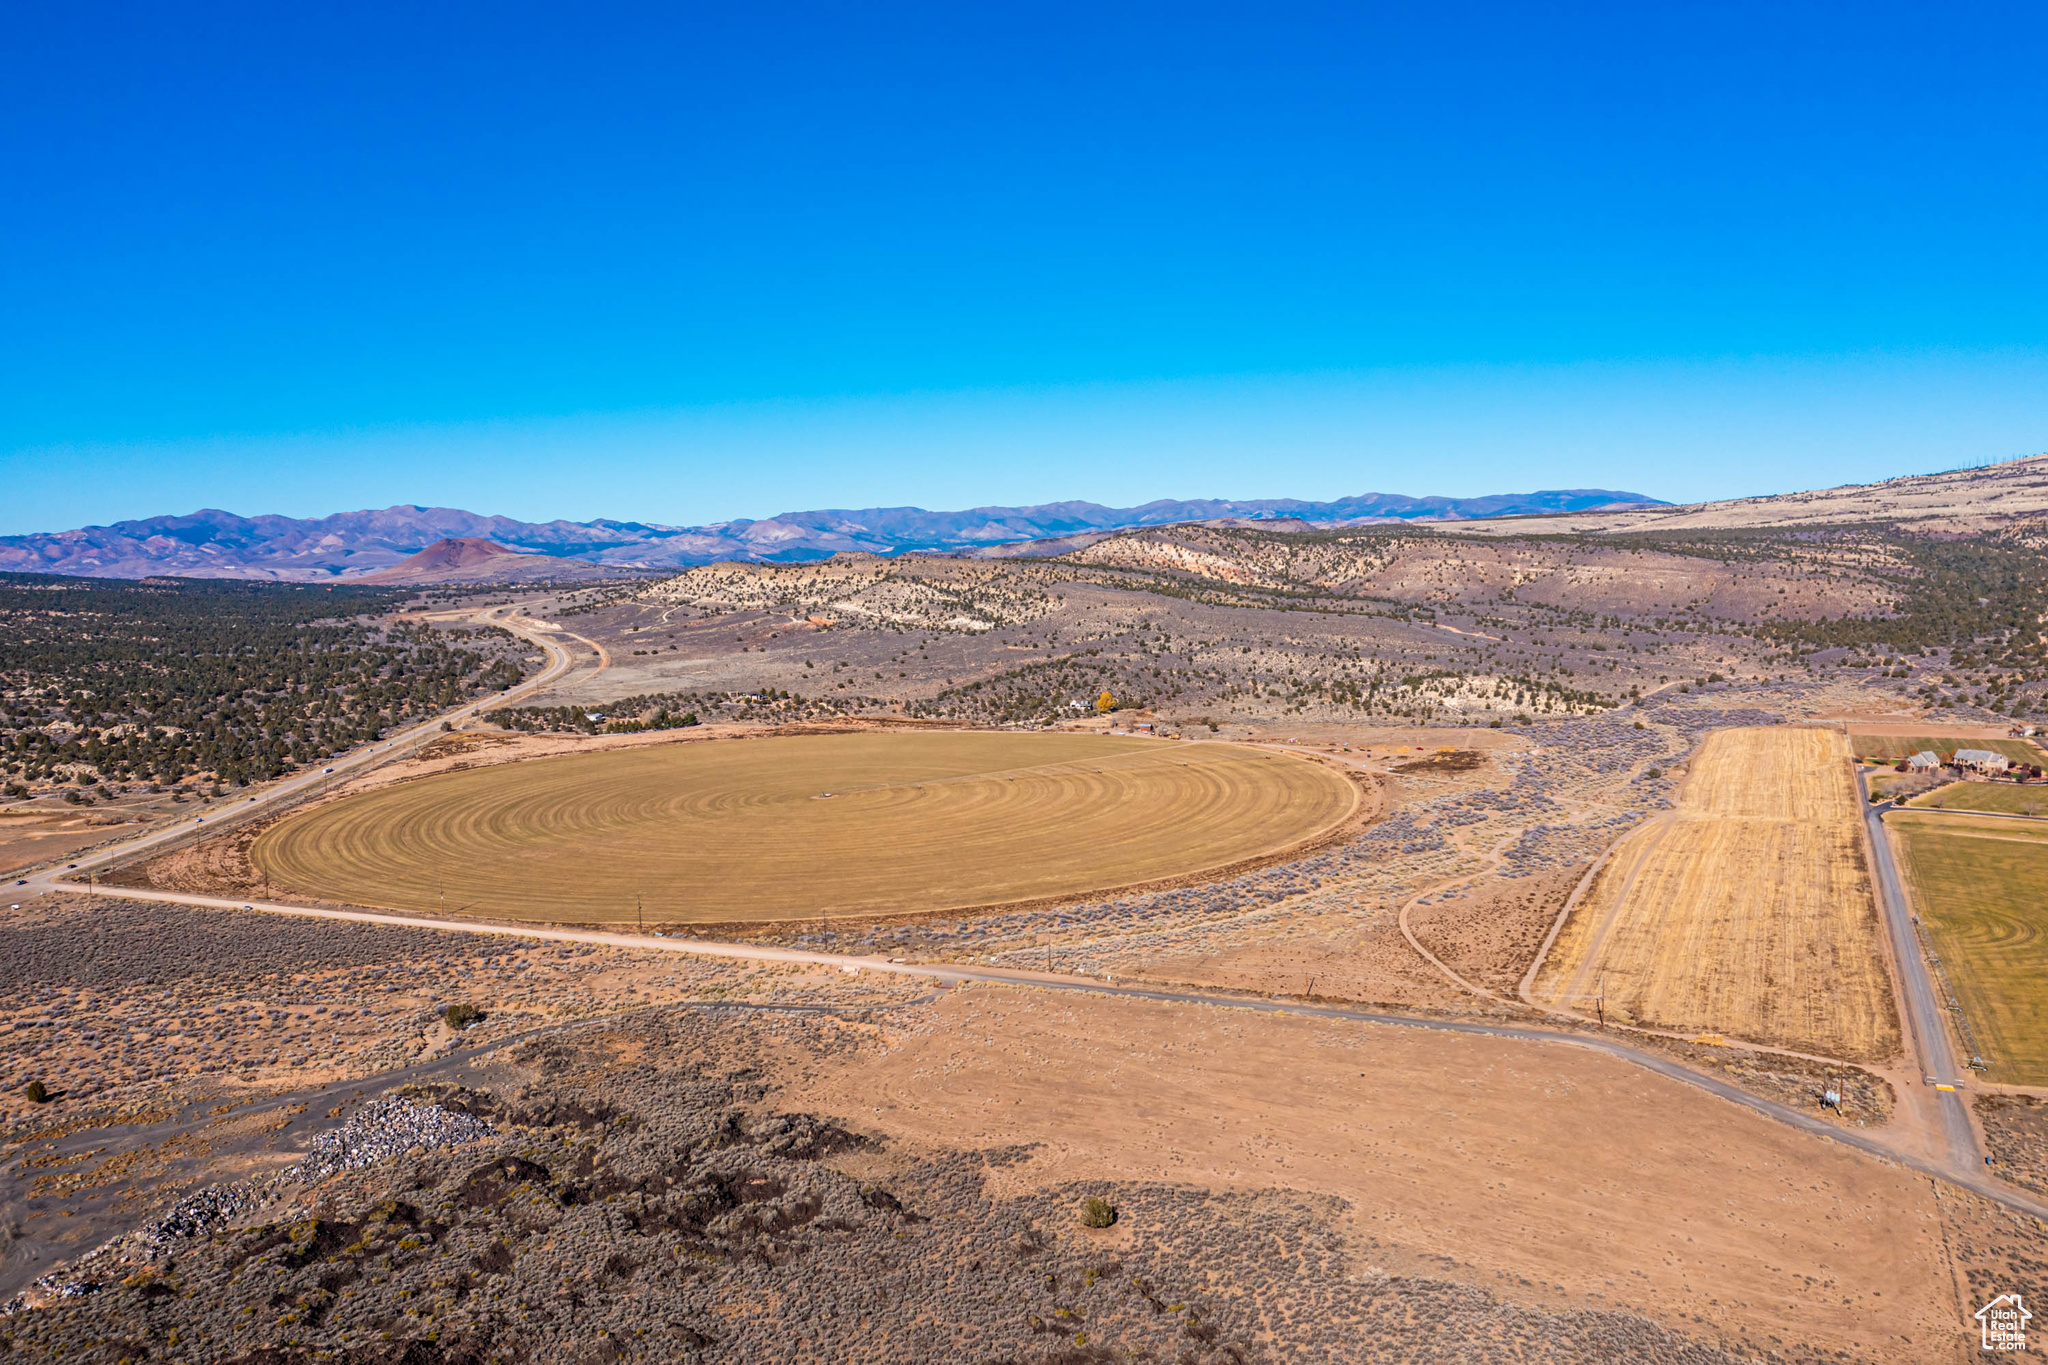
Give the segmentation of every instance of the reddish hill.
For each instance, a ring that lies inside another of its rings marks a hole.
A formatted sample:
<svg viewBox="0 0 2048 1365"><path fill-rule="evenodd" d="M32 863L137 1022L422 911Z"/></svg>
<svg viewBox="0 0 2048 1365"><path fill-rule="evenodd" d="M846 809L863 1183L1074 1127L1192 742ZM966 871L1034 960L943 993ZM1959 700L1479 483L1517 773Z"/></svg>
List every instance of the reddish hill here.
<svg viewBox="0 0 2048 1365"><path fill-rule="evenodd" d="M424 584L466 582L502 582L601 577L608 570L585 561L519 552L482 537L446 537L395 565L357 580L365 584L384 583Z"/></svg>

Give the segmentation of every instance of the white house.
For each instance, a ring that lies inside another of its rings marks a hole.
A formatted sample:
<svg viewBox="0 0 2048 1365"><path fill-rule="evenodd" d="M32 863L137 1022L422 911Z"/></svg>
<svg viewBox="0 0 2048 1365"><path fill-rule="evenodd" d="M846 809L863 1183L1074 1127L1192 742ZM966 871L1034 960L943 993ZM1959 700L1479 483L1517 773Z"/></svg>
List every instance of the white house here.
<svg viewBox="0 0 2048 1365"><path fill-rule="evenodd" d="M1984 773L2002 773L2010 768L2011 762L2005 755L1994 751L1979 749L1957 749L1952 760L1956 766Z"/></svg>

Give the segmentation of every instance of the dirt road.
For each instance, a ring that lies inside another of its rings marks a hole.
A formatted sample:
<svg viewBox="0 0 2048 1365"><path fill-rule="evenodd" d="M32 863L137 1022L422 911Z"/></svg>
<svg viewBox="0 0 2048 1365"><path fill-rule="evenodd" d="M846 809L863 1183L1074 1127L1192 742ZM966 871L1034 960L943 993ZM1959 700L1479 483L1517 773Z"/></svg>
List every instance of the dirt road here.
<svg viewBox="0 0 2048 1365"><path fill-rule="evenodd" d="M759 945L587 930L454 921L427 917L232 900L182 893L119 888L115 896L206 908L241 909L350 922L371 923L697 955L815 965L925 977L947 986L974 982L1092 993L1140 1000L1214 1006L1474 1036L1574 1045L1594 1050L1692 1086L1792 1127L1961 1187L2031 1216L2048 1218L2048 1203L2006 1186L1969 1161L1934 1162L1896 1149L1875 1135L1842 1128L1612 1038L1538 1028L1431 1019L1321 1005L1117 985L1112 980L1006 969L903 962ZM78 891L46 873L34 883L37 891Z"/></svg>
<svg viewBox="0 0 2048 1365"><path fill-rule="evenodd" d="M1612 1038L1543 1028L1459 1022L1265 999L1132 987L1087 977L979 967L909 963L758 945L587 930L447 920L424 916L319 908L122 887L102 894L203 908L240 908L288 915L742 959L800 963L928 977L944 984L983 982L1354 1021L1362 1023L1529 1041L1558 1042L1589 1048L1698 1088L1802 1131L1821 1136L1964 1188L2031 1216L2048 1218L2048 1203L2001 1184L1987 1172L1961 1093L1928 1087L1902 1097L1905 1103L1938 1105L1940 1129L1946 1136L1946 1159L1931 1160L1900 1150L1877 1135L1841 1128ZM1882 901L1894 941L1914 1044L1930 1078L1954 1085L1955 1064L1884 834L1880 815L1868 805ZM81 859L76 872L45 870L14 890L18 896L78 891L90 869L192 832L183 822ZM450 719L527 695L559 678L572 665L569 650L528 624L493 612L488 619L545 648L554 661L550 668L520 687L459 709ZM441 716L333 766L357 772L389 760L438 732ZM325 778L316 772L280 784L249 803L252 809L271 809Z"/></svg>

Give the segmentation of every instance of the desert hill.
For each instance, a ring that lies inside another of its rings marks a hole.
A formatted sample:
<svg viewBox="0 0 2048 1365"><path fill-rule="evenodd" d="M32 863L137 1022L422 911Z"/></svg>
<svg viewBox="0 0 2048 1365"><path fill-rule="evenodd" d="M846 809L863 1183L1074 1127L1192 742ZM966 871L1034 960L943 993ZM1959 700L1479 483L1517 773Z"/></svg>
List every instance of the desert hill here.
<svg viewBox="0 0 2048 1365"><path fill-rule="evenodd" d="M399 584L498 583L585 580L608 577L616 573L583 560L519 552L482 537L443 538L400 563L356 580L366 584Z"/></svg>
<svg viewBox="0 0 2048 1365"><path fill-rule="evenodd" d="M1917 531L1963 533L1995 529L2018 520L2048 513L2048 453L1973 468L1780 495L1651 508L1597 509L1561 515L1507 516L1460 528L1466 532L1493 535L1683 531L1824 524L1883 523Z"/></svg>

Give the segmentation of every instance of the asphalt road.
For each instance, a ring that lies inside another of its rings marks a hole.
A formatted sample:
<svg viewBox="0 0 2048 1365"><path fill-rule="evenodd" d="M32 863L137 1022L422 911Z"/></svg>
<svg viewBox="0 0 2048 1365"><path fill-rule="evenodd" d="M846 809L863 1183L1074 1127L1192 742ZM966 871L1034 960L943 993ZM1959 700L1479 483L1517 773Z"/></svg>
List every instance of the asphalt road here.
<svg viewBox="0 0 2048 1365"><path fill-rule="evenodd" d="M54 888L60 875L75 868L72 880L83 880L92 869L198 833L205 825L224 827L287 806L326 783L361 774L405 754L439 735L442 723L460 723L486 710L512 704L558 680L573 667L570 650L547 635L525 627L504 608L495 608L474 619L479 623L499 626L544 649L551 662L540 674L505 691L489 695L448 712L444 712L367 747L339 757L330 764L289 777L245 799L151 831L136 838L71 859L64 870L52 869L25 878L26 886L10 889L31 894Z"/></svg>
<svg viewBox="0 0 2048 1365"><path fill-rule="evenodd" d="M1884 824L1884 808L1870 805L1864 774L1858 769L1857 780L1864 807L1876 871L1880 901L1893 947L1909 1038L1925 1086L1948 1085L1959 1087L1953 1090L1932 1089L1933 1104L1949 1165L1956 1172L1982 1170L1984 1159L1960 1088L1964 1083L1942 1012L1943 1008L1922 953Z"/></svg>

